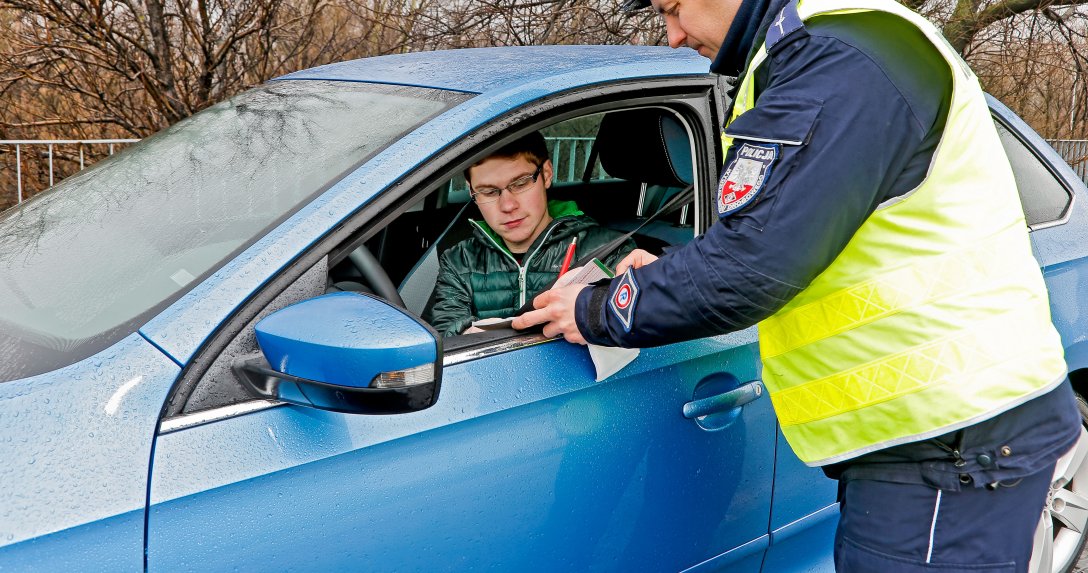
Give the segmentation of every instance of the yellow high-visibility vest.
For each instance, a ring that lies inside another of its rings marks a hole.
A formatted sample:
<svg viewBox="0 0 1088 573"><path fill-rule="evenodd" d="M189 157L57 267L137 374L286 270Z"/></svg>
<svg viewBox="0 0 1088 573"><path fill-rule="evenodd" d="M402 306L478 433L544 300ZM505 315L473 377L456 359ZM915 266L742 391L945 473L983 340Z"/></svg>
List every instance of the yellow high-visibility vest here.
<svg viewBox="0 0 1088 573"><path fill-rule="evenodd" d="M803 0L795 7L801 20L864 11L881 11L901 17L921 30L947 61L954 77L951 104L944 132L925 180L914 190L879 206L828 268L782 309L758 325L764 377L784 434L799 458L812 467L839 462L890 446L935 437L979 422L1045 393L1064 380L1067 373L1061 339L1051 322L1047 291L1032 251L1014 177L976 77L930 22L892 0ZM755 106L754 72L766 59L766 46L759 48L739 89L730 122Z"/></svg>

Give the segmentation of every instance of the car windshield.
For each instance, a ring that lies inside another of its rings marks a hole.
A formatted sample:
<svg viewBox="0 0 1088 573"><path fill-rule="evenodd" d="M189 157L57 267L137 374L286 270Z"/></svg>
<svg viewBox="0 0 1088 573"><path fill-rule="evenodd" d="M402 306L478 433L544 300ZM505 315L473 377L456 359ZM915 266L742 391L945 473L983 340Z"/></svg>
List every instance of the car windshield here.
<svg viewBox="0 0 1088 573"><path fill-rule="evenodd" d="M56 185L52 189L0 216L0 349L7 359L0 361L0 382L50 370L86 357L127 335L272 227L403 134L470 96L446 91L365 83L318 81L278 81L253 89L201 112Z"/></svg>

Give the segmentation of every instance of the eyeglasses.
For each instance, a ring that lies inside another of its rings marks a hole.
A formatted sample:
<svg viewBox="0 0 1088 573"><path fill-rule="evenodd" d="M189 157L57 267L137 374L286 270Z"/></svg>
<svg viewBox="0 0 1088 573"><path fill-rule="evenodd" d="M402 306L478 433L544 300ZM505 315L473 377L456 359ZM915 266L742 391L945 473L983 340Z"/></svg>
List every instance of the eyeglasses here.
<svg viewBox="0 0 1088 573"><path fill-rule="evenodd" d="M519 194L528 191L536 181L542 170L543 164L540 164L532 174L522 176L514 180L503 188L486 187L475 190L471 194L476 203L481 205L491 203L497 201L500 197L503 190L507 190L514 194Z"/></svg>

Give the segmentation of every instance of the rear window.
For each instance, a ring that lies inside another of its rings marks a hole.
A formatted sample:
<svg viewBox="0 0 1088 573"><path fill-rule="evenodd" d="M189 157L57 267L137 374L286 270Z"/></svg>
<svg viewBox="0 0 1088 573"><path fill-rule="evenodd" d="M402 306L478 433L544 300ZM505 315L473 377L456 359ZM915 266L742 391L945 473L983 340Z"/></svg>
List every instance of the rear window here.
<svg viewBox="0 0 1088 573"><path fill-rule="evenodd" d="M1033 228L1061 220L1072 200L1072 194L1061 179L1056 175L1036 153L1000 122L994 122L1014 173L1027 224Z"/></svg>

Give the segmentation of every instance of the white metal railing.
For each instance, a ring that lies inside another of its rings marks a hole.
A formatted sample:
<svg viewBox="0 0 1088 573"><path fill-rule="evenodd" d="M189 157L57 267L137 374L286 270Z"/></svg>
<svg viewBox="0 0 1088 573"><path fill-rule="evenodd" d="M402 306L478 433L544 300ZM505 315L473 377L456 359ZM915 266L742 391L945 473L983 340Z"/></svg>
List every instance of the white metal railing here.
<svg viewBox="0 0 1088 573"><path fill-rule="evenodd" d="M1088 140L1076 140L1054 139L1047 141L1062 157L1080 177L1084 181L1088 184Z"/></svg>
<svg viewBox="0 0 1088 573"><path fill-rule="evenodd" d="M594 137L547 137L552 147L551 157L554 168L554 181L559 183L579 181L588 163ZM78 145L80 170L84 169L85 165L84 147L94 145L108 145L109 155L113 155L115 145L134 143L140 139L90 139L88 140L0 140L0 146L15 146L17 193L17 203L24 201L22 165L22 155L23 147L36 146L43 146L47 147L49 182L50 188L55 182L54 155L55 147L59 145ZM459 190L467 193L467 186L463 180L456 178L450 182L450 191ZM600 171L600 165L594 167L596 173Z"/></svg>
<svg viewBox="0 0 1088 573"><path fill-rule="evenodd" d="M16 163L17 203L23 202L22 147L43 146L47 147L49 183L50 188L55 182L54 155L55 145L78 145L80 170L85 168L85 160L84 147L94 145L107 145L110 156L114 153L115 145L133 143L140 139L90 139L88 140L0 140L0 146L14 146L15 150Z"/></svg>
<svg viewBox="0 0 1088 573"><path fill-rule="evenodd" d="M47 147L49 186L55 184L54 154L56 145L78 145L80 171L85 167L84 147L103 145L108 146L109 155L113 155L116 145L135 143L140 139L107 139L59 140L0 140L0 146L13 146L15 150L17 193L17 200L20 204L24 199L23 187L22 154L24 147ZM559 183L579 181L582 176L589 160L593 141L593 137L547 137L552 147L551 157L554 168L554 180ZM1052 139L1047 141L1066 161L1083 180L1088 184L1088 139ZM457 182L450 180L450 191L458 190L468 192L464 181L457 178ZM596 165L594 176L600 175L600 166Z"/></svg>
<svg viewBox="0 0 1088 573"><path fill-rule="evenodd" d="M555 173L552 178L557 182L572 182L579 181L582 176L588 161L594 139L593 137L551 137L546 139L552 143L552 162ZM598 165L595 169L599 169Z"/></svg>

